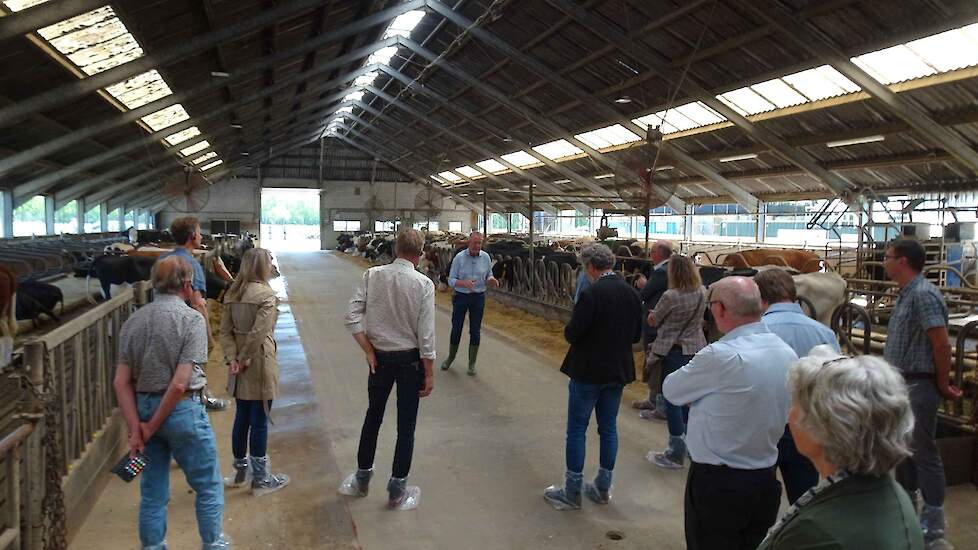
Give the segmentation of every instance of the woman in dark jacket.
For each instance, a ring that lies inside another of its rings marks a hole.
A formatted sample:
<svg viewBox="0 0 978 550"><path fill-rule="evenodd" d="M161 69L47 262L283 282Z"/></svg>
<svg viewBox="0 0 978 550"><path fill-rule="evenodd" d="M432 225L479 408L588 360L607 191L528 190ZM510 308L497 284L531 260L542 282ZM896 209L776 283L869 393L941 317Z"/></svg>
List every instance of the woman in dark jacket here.
<svg viewBox="0 0 978 550"><path fill-rule="evenodd" d="M787 377L792 404L789 414L789 425L799 452L812 461L820 475L820 482L797 500L768 533L758 550L922 550L924 546L922 534L910 498L889 472L910 454L908 446L913 420L906 386L901 375L882 358L864 355L856 357L840 356L828 346L817 346L810 354L792 366Z"/></svg>
<svg viewBox="0 0 978 550"><path fill-rule="evenodd" d="M580 509L582 489L591 500L601 504L609 503L612 477L617 451L617 415L624 386L636 379L632 347L641 337L642 306L638 293L612 270L615 258L610 249L603 244L591 244L582 249L581 258L592 284L581 293L565 330L565 338L571 344L560 370L570 377L568 406L565 483L545 489L544 498L558 510ZM586 431L593 410L596 416L600 438L600 468L593 484L583 485Z"/></svg>

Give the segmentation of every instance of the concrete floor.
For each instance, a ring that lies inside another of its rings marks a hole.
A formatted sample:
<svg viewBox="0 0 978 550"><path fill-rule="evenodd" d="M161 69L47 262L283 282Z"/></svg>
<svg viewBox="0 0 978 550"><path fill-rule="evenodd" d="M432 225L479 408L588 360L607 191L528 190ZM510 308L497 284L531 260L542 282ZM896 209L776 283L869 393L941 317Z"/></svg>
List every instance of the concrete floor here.
<svg viewBox="0 0 978 550"><path fill-rule="evenodd" d="M553 354L525 347L518 334L505 335L505 319L486 320L501 330L484 329L478 377L466 377L460 361L450 372L436 371L434 394L421 402L411 483L422 487L421 508L408 512L388 512L384 488L393 451L395 408L391 402L380 439L373 492L366 500L337 496L337 485L355 466L356 447L366 404L366 367L360 351L344 329L342 321L349 296L363 269L348 259L328 253L280 253L279 258L289 298L282 308L277 334L282 375L282 398L276 402L269 448L276 470L292 475L292 486L256 501L243 490L228 490L225 527L240 549L277 548L382 548L429 549L632 548L683 549L682 511L684 472L663 471L645 462L644 453L666 441L665 425L640 420L626 404L619 419L620 442L613 504L604 508L586 502L582 512L554 512L541 498L542 489L562 477L567 378L558 372ZM137 548L136 522L138 487L111 481L71 547L80 550ZM195 548L198 543L192 511L192 497L180 473L174 469L169 540L172 548ZM969 485L949 489L951 532L958 548L978 548L974 487ZM229 434L232 411L211 414L224 465L230 461ZM450 326L449 313L440 307L435 317L439 354L445 354ZM596 471L597 439L593 425L589 434L587 477ZM223 373L211 372L212 385L223 385ZM619 531L625 539L612 542L608 532Z"/></svg>

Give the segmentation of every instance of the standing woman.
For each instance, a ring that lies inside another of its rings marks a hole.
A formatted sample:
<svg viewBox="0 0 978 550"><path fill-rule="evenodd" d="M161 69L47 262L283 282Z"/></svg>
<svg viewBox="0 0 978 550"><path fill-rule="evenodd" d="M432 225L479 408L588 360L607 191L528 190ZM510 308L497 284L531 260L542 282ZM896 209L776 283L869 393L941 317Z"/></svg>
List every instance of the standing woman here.
<svg viewBox="0 0 978 550"><path fill-rule="evenodd" d="M250 479L253 495L260 496L280 489L289 483L289 477L283 474L271 474L267 451L267 438L269 410L278 393L279 373L276 357L277 345L273 336L277 315L277 297L268 283L273 273L272 257L268 250L254 247L244 252L238 274L225 296L220 337L226 363L229 367L229 392L236 400L236 413L232 433L232 446L235 473L234 477L225 478L225 484L232 487L243 487Z"/></svg>
<svg viewBox="0 0 978 550"><path fill-rule="evenodd" d="M705 311L707 307L706 290L703 286L697 267L689 257L674 255L669 261L667 270L668 288L649 315L647 322L658 330L650 352L660 359L662 380L688 363L696 353L707 345L702 328ZM671 469L682 469L686 453L685 436L688 413L688 406L678 406L666 400L666 414L669 433L669 446L664 452L649 452L646 459L661 467Z"/></svg>

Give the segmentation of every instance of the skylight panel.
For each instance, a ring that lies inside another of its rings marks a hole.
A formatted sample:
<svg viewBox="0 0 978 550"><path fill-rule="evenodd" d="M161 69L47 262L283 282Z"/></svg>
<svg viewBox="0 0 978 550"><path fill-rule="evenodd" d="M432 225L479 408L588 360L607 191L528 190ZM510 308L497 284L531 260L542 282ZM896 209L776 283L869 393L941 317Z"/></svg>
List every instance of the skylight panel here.
<svg viewBox="0 0 978 550"><path fill-rule="evenodd" d="M200 171L202 172L207 171L223 163L223 160L219 159L215 161L200 167Z"/></svg>
<svg viewBox="0 0 978 550"><path fill-rule="evenodd" d="M618 124L613 125L574 136L591 147L597 149L602 149L641 140L641 138Z"/></svg>
<svg viewBox="0 0 978 550"><path fill-rule="evenodd" d="M693 102L688 104L677 107L674 110L693 121L697 127L724 122L726 119L711 109L701 102Z"/></svg>
<svg viewBox="0 0 978 550"><path fill-rule="evenodd" d="M465 176L471 178L484 176L480 172L473 168L467 165L455 168L454 171Z"/></svg>
<svg viewBox="0 0 978 550"><path fill-rule="evenodd" d="M823 66L788 75L782 78L786 82L810 100L815 101L847 94L859 90L858 86L853 83L830 66L824 65Z"/></svg>
<svg viewBox="0 0 978 550"><path fill-rule="evenodd" d="M157 70L151 70L119 83L107 87L106 91L129 109L134 109L171 94L171 90Z"/></svg>
<svg viewBox="0 0 978 550"><path fill-rule="evenodd" d="M863 55L850 59L857 65L883 84L891 84L934 74L937 70L923 61L924 60L905 45L899 45Z"/></svg>
<svg viewBox="0 0 978 550"><path fill-rule="evenodd" d="M754 91L779 108L784 108L809 102L806 98L780 79L774 79L751 86Z"/></svg>
<svg viewBox="0 0 978 550"><path fill-rule="evenodd" d="M15 12L20 11L46 2L50 0L6 0L3 2L11 11Z"/></svg>
<svg viewBox="0 0 978 550"><path fill-rule="evenodd" d="M450 171L446 171L438 174L439 177L445 180L453 183L457 182L462 181L462 178Z"/></svg>
<svg viewBox="0 0 978 550"><path fill-rule="evenodd" d="M179 104L174 105L151 114L142 118L142 121L148 125L154 132L158 131L184 121L190 118L183 106Z"/></svg>
<svg viewBox="0 0 978 550"><path fill-rule="evenodd" d="M508 169L506 166L497 161L493 159L488 159L477 163L475 165L490 173L498 173L507 171Z"/></svg>
<svg viewBox="0 0 978 550"><path fill-rule="evenodd" d="M378 71L371 71L367 73L357 77L354 81L354 86L362 88L371 84L376 79L378 75Z"/></svg>
<svg viewBox="0 0 978 550"><path fill-rule="evenodd" d="M211 159L217 157L217 152L211 152L206 154L192 160L192 163L196 165L204 163Z"/></svg>
<svg viewBox="0 0 978 550"><path fill-rule="evenodd" d="M418 25L425 15L425 11L416 10L407 12L395 18L382 37L386 39L393 36L409 37L414 28Z"/></svg>
<svg viewBox="0 0 978 550"><path fill-rule="evenodd" d="M523 168L534 165L542 164L540 161L525 151L520 150L509 154L502 155L501 158L508 162L521 168Z"/></svg>
<svg viewBox="0 0 978 550"><path fill-rule="evenodd" d="M923 59L927 64L942 72L950 71L978 65L978 24L956 29L907 43L908 48ZM969 38L968 31L969 27L975 31L973 36Z"/></svg>
<svg viewBox="0 0 978 550"><path fill-rule="evenodd" d="M36 31L40 36L49 42L51 46L66 57L88 75L93 75L143 56L143 50L110 6L105 6L43 28Z"/></svg>
<svg viewBox="0 0 978 550"><path fill-rule="evenodd" d="M197 136L201 133L197 127L194 126L181 131L166 137L165 141L171 145L176 145Z"/></svg>
<svg viewBox="0 0 978 550"><path fill-rule="evenodd" d="M184 156L188 156L197 152L201 151L210 147L209 141L205 140L195 144L191 146L180 150L180 154Z"/></svg>
<svg viewBox="0 0 978 550"><path fill-rule="evenodd" d="M351 105L344 105L346 106L342 106L335 111L335 114L349 113L353 113L354 107Z"/></svg>
<svg viewBox="0 0 978 550"><path fill-rule="evenodd" d="M363 99L365 92L361 90L362 91L356 91L350 93L343 97L343 102L348 102L359 101Z"/></svg>
<svg viewBox="0 0 978 550"><path fill-rule="evenodd" d="M647 130L650 128L654 128L658 127L663 134L673 133L679 131L676 127L664 121L665 111L662 111L644 116L633 120L634 123Z"/></svg>
<svg viewBox="0 0 978 550"><path fill-rule="evenodd" d="M758 94L748 87L744 87L718 96L718 98L737 110L743 114L751 115L772 110L776 106Z"/></svg>
<svg viewBox="0 0 978 550"><path fill-rule="evenodd" d="M383 64L388 65L390 61L396 54L397 50L397 46L391 46L389 47L383 48L376 51L368 57L366 64L368 65L373 64Z"/></svg>
<svg viewBox="0 0 978 550"><path fill-rule="evenodd" d="M438 183L443 185L447 183L446 181L442 179L435 175L430 175L429 177Z"/></svg>
<svg viewBox="0 0 978 550"><path fill-rule="evenodd" d="M556 160L576 155L583 153L583 151L565 140L561 139L534 147L533 148L535 151L552 160Z"/></svg>

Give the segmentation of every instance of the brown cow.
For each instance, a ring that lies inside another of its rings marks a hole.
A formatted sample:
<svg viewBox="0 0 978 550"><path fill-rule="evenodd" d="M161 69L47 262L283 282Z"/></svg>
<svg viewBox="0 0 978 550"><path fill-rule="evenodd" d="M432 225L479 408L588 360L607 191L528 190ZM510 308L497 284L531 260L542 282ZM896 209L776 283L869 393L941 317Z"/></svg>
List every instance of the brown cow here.
<svg viewBox="0 0 978 550"><path fill-rule="evenodd" d="M745 269L758 266L773 265L792 268L802 273L811 273L820 271L822 259L814 252L807 250L772 248L759 248L730 253L726 255L721 265L738 269Z"/></svg>
<svg viewBox="0 0 978 550"><path fill-rule="evenodd" d="M17 322L15 316L16 290L17 286L15 272L8 266L4 265L0 265L0 335L5 336L15 336L17 331Z"/></svg>

